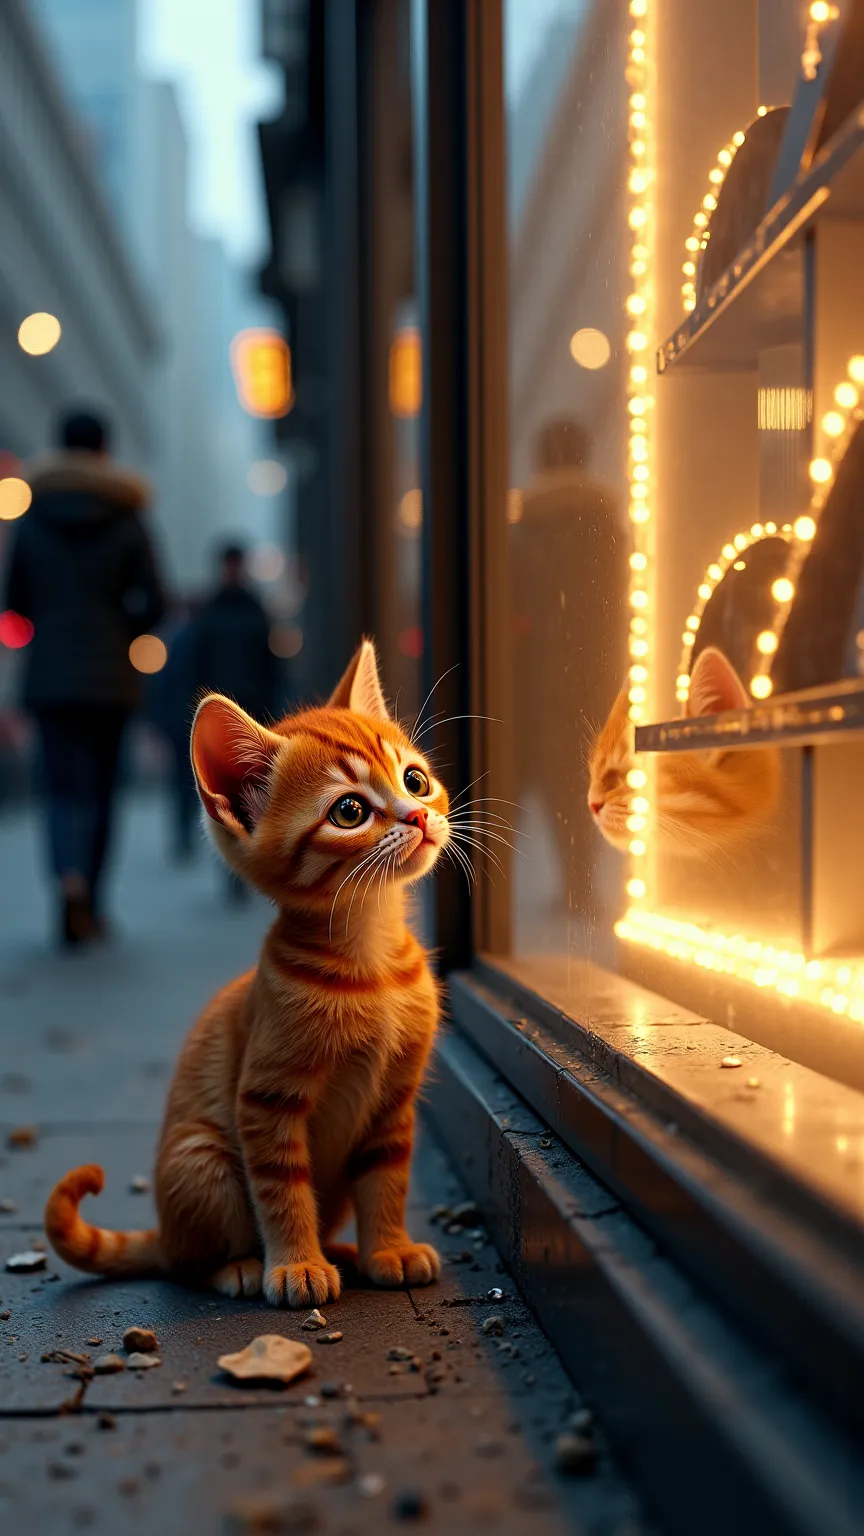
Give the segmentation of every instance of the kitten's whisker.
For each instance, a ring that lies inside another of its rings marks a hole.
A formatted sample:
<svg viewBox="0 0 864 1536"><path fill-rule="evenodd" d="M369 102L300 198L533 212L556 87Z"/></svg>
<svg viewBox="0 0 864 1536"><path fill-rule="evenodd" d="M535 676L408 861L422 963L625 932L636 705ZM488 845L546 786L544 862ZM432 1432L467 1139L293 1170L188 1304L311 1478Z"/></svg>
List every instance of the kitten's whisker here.
<svg viewBox="0 0 864 1536"><path fill-rule="evenodd" d="M458 668L459 663L452 666L443 673L432 686L423 702L414 723L414 725L409 739L413 745L416 740L416 733L427 705L435 692L445 678Z"/></svg>
<svg viewBox="0 0 864 1536"><path fill-rule="evenodd" d="M425 725L421 731L416 730L411 739L413 744L417 742L430 730L435 728L439 729L448 724L469 720L477 720L501 724L505 723L500 719L482 714L469 713L462 715L451 716L439 721L434 725Z"/></svg>
<svg viewBox="0 0 864 1536"><path fill-rule="evenodd" d="M486 770L469 783L464 789L457 794L451 802L451 808L456 805L469 790L489 775L489 770Z"/></svg>
<svg viewBox="0 0 864 1536"><path fill-rule="evenodd" d="M505 872L502 864L497 855L494 851L487 848L482 844L464 834L454 834L454 840L458 841L463 847L471 847L495 864L503 876Z"/></svg>
<svg viewBox="0 0 864 1536"><path fill-rule="evenodd" d="M365 855L359 866L350 872L340 884L335 894L331 908L328 929L328 937L332 942L332 928L336 905L339 895L346 884L361 872L368 861L376 855L378 849L373 849L370 854Z"/></svg>

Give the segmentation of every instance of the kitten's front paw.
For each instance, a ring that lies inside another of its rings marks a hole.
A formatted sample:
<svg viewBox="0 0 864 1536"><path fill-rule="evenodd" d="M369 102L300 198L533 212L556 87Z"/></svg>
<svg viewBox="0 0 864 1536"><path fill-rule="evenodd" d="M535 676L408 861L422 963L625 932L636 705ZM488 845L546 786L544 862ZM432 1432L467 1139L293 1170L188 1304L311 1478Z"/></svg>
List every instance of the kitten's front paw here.
<svg viewBox="0 0 864 1536"><path fill-rule="evenodd" d="M440 1257L434 1248L426 1244L418 1244L407 1241L396 1246L375 1251L361 1264L364 1272L374 1284L383 1287L399 1287L405 1285L427 1285L439 1277L441 1266Z"/></svg>
<svg viewBox="0 0 864 1536"><path fill-rule="evenodd" d="M265 1298L274 1306L300 1308L339 1299L341 1282L338 1270L320 1255L308 1262L271 1266L265 1271L263 1287Z"/></svg>

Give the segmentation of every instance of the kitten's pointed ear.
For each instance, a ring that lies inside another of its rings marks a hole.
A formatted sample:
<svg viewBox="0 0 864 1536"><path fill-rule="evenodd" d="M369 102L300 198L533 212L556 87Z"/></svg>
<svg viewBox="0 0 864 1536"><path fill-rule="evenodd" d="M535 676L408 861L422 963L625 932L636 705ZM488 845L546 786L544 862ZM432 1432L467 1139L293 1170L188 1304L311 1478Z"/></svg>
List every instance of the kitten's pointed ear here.
<svg viewBox="0 0 864 1536"><path fill-rule="evenodd" d="M390 719L380 682L374 645L370 640L364 639L328 702L331 708L344 708L382 720Z"/></svg>
<svg viewBox="0 0 864 1536"><path fill-rule="evenodd" d="M690 718L749 707L751 701L741 680L729 661L720 651L712 647L708 647L700 653L692 668L686 713Z"/></svg>
<svg viewBox="0 0 864 1536"><path fill-rule="evenodd" d="M219 695L209 695L199 704L192 727L191 760L201 801L210 818L238 837L244 837L252 832L266 804L269 779L281 739L257 723L233 702Z"/></svg>

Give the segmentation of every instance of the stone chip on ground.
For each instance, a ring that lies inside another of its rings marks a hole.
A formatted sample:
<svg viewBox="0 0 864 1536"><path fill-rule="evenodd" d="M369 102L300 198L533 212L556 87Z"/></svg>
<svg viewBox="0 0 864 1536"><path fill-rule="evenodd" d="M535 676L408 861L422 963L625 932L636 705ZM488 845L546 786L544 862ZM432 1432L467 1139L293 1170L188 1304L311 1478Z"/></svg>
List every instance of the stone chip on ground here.
<svg viewBox="0 0 864 1536"><path fill-rule="evenodd" d="M315 1331L323 1329L327 1326L327 1319L318 1308L314 1308L307 1316L301 1324L302 1329L308 1331Z"/></svg>
<svg viewBox="0 0 864 1536"><path fill-rule="evenodd" d="M128 1356L127 1363L129 1370L147 1370L161 1366L162 1362L160 1357L156 1354L151 1352L145 1353L138 1351L133 1351Z"/></svg>
<svg viewBox="0 0 864 1536"><path fill-rule="evenodd" d="M137 1326L131 1326L123 1333L123 1346L127 1353L155 1353L159 1348L157 1336L153 1330L145 1327Z"/></svg>
<svg viewBox="0 0 864 1536"><path fill-rule="evenodd" d="M93 1370L96 1375L106 1375L118 1373L124 1371L126 1367L126 1363L118 1353L109 1353L97 1357L93 1364Z"/></svg>
<svg viewBox="0 0 864 1536"><path fill-rule="evenodd" d="M235 1353L219 1356L218 1363L219 1367L238 1380L256 1380L289 1383L308 1369L312 1362L311 1350L305 1344L277 1335L256 1336L246 1348Z"/></svg>
<svg viewBox="0 0 864 1536"><path fill-rule="evenodd" d="M46 1265L46 1254L34 1248L11 1255L6 1261L5 1266L6 1270L12 1273L29 1274L37 1272L44 1269Z"/></svg>
<svg viewBox="0 0 864 1536"><path fill-rule="evenodd" d="M308 1536L321 1528L319 1512L313 1505L280 1496L262 1494L240 1499L233 1505L224 1522L222 1536Z"/></svg>

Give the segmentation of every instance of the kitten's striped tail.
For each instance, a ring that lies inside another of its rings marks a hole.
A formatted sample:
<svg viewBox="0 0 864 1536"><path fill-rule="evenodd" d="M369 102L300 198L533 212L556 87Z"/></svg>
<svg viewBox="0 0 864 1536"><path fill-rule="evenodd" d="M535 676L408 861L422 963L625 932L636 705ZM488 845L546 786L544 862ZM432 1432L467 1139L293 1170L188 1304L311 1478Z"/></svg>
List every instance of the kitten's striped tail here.
<svg viewBox="0 0 864 1536"><path fill-rule="evenodd" d="M46 1234L56 1253L69 1264L88 1273L110 1276L140 1276L165 1270L158 1230L116 1232L92 1226L81 1218L78 1209L80 1201L85 1194L100 1194L104 1185L104 1172L98 1165L86 1165L71 1171L58 1183L47 1202L44 1219Z"/></svg>

